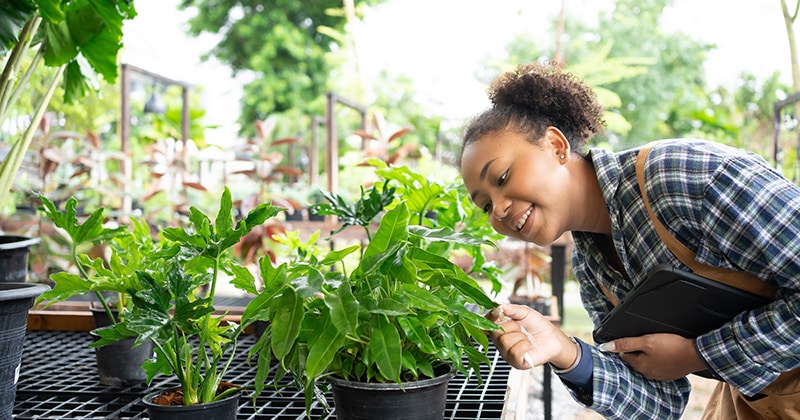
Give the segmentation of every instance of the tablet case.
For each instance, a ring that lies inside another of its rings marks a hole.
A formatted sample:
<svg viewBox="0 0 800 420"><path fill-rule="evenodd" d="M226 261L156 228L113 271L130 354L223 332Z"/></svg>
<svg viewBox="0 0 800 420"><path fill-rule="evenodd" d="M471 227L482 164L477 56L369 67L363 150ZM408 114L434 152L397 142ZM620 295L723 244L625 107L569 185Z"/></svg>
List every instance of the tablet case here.
<svg viewBox="0 0 800 420"><path fill-rule="evenodd" d="M635 286L603 319L599 328L594 331L593 335L595 343L601 343L624 337L634 337L652 333L673 333L688 338L693 338L721 326L743 311L754 309L770 303L771 299L738 289L701 276L675 268L667 264L660 264L651 269L644 281Z"/></svg>

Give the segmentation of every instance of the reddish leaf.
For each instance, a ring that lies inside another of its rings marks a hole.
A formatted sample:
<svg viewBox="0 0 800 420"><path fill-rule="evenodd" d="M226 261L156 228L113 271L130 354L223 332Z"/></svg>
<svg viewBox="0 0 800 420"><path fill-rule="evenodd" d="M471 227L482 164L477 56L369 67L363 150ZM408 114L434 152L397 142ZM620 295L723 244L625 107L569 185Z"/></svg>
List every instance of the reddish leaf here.
<svg viewBox="0 0 800 420"><path fill-rule="evenodd" d="M96 134L89 130L87 130L86 133L86 137L89 141L92 146L95 150L99 150L101 148L101 144L100 139Z"/></svg>
<svg viewBox="0 0 800 420"><path fill-rule="evenodd" d="M300 139L296 137L287 137L282 139L274 140L271 144L271 146L277 146L281 145L286 144L296 143L300 141Z"/></svg>
<svg viewBox="0 0 800 420"><path fill-rule="evenodd" d="M390 142L402 136L411 131L413 131L409 128L403 128L392 134L386 142Z"/></svg>
<svg viewBox="0 0 800 420"><path fill-rule="evenodd" d="M88 168L81 168L83 169L76 170L70 177L71 179L74 178L81 176L81 175L90 173L92 171Z"/></svg>
<svg viewBox="0 0 800 420"><path fill-rule="evenodd" d="M185 181L181 184L185 187L201 191L208 191L206 187L199 183L193 182Z"/></svg>
<svg viewBox="0 0 800 420"><path fill-rule="evenodd" d="M286 166L278 166L274 168L273 167L273 172L283 173L284 174L298 177L303 175L302 171L296 168L294 168Z"/></svg>
<svg viewBox="0 0 800 420"><path fill-rule="evenodd" d="M367 140L373 140L377 139L375 136L363 130L357 130L353 133L361 137L362 139Z"/></svg>

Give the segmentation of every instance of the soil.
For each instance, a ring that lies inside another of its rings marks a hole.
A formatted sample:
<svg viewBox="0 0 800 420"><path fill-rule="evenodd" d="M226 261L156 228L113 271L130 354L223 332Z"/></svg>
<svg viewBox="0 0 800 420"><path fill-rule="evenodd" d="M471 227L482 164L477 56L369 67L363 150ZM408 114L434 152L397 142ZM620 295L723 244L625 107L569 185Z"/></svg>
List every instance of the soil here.
<svg viewBox="0 0 800 420"><path fill-rule="evenodd" d="M180 388L175 390L167 391L153 398L152 403L160 405L184 405L184 397L183 392ZM217 395L231 388L237 388L237 386L228 382L221 382L217 390L216 396Z"/></svg>

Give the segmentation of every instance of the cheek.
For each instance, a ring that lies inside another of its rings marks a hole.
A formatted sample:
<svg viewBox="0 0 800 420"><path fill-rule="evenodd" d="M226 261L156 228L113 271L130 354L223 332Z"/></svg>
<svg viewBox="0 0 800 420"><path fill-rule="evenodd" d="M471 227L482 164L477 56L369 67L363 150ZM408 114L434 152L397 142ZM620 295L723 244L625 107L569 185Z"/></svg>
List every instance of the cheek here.
<svg viewBox="0 0 800 420"><path fill-rule="evenodd" d="M497 220L493 215L489 214L488 217L491 225L494 230L499 233L507 236L513 233L510 229L507 224Z"/></svg>

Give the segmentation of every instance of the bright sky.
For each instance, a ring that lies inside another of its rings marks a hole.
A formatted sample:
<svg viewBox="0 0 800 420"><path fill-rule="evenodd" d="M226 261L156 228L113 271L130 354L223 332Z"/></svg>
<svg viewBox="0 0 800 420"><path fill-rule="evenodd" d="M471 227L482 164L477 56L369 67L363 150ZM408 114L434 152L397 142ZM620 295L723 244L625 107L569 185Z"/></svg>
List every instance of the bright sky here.
<svg viewBox="0 0 800 420"><path fill-rule="evenodd" d="M517 34L527 34L538 42L547 42L546 31L560 10L561 0L389 0L369 11L363 23L355 27L363 73L369 78L383 69L412 77L421 102L437 113L454 119L467 118L486 107L485 86L475 79L474 75L487 55L501 53L505 45ZM719 49L709 53L706 66L710 85L732 85L739 73L748 70L763 78L778 69L789 83L790 69L787 39L779 2L775 0L753 0L732 2L728 0L675 0L675 6L666 13L664 31L680 30L697 39L718 45ZM232 79L229 71L216 61L201 62L199 57L211 48L215 37L188 38L182 28L188 15L176 11L177 0L145 0L135 3L139 15L124 28L126 48L122 56L123 61L173 79L203 85L204 91L203 102L208 111L208 123L224 125L223 129L214 131L208 141L226 143L234 138L242 81ZM609 10L612 0L565 0L567 14L593 22L599 10Z"/></svg>

